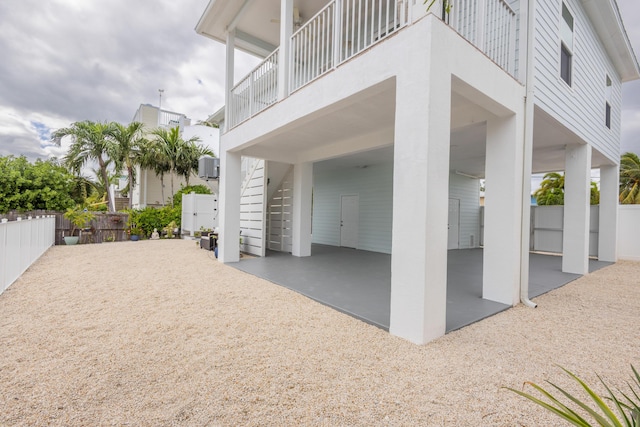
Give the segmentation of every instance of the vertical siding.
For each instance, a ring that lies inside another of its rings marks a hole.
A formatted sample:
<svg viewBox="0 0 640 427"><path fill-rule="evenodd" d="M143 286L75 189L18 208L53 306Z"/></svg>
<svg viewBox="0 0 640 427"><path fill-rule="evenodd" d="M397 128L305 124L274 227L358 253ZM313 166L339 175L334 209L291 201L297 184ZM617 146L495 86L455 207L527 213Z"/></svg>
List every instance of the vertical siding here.
<svg viewBox="0 0 640 427"><path fill-rule="evenodd" d="M474 248L480 246L480 204L479 200L480 190L480 181L455 174L450 174L449 181L449 198L460 200L460 218L459 241L459 248L462 249Z"/></svg>
<svg viewBox="0 0 640 427"><path fill-rule="evenodd" d="M313 243L323 244L336 246L340 245L340 207L342 195L358 195L360 199L358 232L359 236L358 249L384 253L391 253L393 199L393 164L391 162L384 164L372 165L366 168L349 168L327 171L314 170L313 221Z"/></svg>
<svg viewBox="0 0 640 427"><path fill-rule="evenodd" d="M557 120L610 159L617 162L619 158L619 149L621 110L621 82L605 50L587 16L579 0L565 0L574 17L574 38L572 87L568 87L560 77L560 36L561 0L538 0L536 11L535 76L535 103ZM605 126L605 86L606 75L610 76L613 84L611 97L612 115L611 130Z"/></svg>

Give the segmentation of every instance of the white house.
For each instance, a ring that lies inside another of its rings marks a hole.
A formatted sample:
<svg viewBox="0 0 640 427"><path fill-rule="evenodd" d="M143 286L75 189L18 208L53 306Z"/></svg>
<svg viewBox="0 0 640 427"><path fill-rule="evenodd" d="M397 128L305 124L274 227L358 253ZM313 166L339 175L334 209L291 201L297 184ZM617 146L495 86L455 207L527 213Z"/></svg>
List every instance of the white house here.
<svg viewBox="0 0 640 427"><path fill-rule="evenodd" d="M475 247L480 243L479 177L486 180L484 221L483 298L511 305L527 302L529 234L530 174L564 169L566 181L563 271L581 274L588 272L590 170L600 168L601 188L599 259L616 261L617 195L622 83L640 78L640 71L614 0L454 0L450 15L437 3L429 13L421 0L211 0L195 29L198 33L226 45L226 115L221 141L220 222L219 258L223 262L238 262L238 231L251 227L255 253L264 254L265 248L288 251L299 257L311 256L311 242L391 253L390 332L420 344L445 334L447 249ZM263 57L264 61L245 78L234 77L234 51L238 49ZM242 171L242 156L258 159L245 178Z"/></svg>
<svg viewBox="0 0 640 427"><path fill-rule="evenodd" d="M217 156L218 150L218 129L198 125L192 126L191 121L186 115L166 110L147 104L141 104L131 120L143 123L146 129L164 128L169 129L175 127L179 127L182 133L182 138L187 139L197 135L200 139L200 143L212 149ZM131 194L134 209L150 206L163 206L163 194L161 180L152 170L142 169L138 166L136 171L137 177L137 182ZM170 174L166 174L164 178L164 194L165 200L172 196L169 183ZM178 191L185 183L185 179L174 174L174 191ZM211 187L211 183L206 182L194 176L190 180L190 185L201 184ZM127 186L125 182L121 187Z"/></svg>

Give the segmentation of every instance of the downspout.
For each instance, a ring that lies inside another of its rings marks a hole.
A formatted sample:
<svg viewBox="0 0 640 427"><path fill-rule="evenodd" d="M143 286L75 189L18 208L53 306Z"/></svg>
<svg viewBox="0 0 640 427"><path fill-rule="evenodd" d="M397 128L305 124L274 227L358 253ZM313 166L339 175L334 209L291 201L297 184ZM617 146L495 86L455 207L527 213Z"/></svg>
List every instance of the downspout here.
<svg viewBox="0 0 640 427"><path fill-rule="evenodd" d="M535 0L527 0L527 36L526 59L526 76L525 83L526 87L525 108L524 140L522 194L521 231L520 295L520 301L527 307L534 308L538 305L529 299L529 255L530 221L531 203L530 199L531 189L532 158L533 136L534 102L534 43L535 33L534 29L535 17Z"/></svg>

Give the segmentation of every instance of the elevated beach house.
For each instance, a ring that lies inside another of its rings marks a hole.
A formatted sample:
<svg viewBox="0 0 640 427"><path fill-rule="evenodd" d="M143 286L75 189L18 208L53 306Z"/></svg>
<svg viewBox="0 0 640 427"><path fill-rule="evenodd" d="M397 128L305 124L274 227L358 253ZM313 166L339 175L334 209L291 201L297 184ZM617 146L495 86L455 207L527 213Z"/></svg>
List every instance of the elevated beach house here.
<svg viewBox="0 0 640 427"><path fill-rule="evenodd" d="M290 252L295 257L311 256L312 243L386 253L391 255L390 332L416 343L427 342L445 333L448 249L483 247L483 298L510 305L527 302L531 173L564 170L566 177L562 267L564 272L588 273L590 171L599 167L601 180L598 258L615 262L622 83L640 78L638 63L625 32L615 0L453 0L449 12L438 2L428 11L422 0L211 0L196 27L196 32L226 45L226 103L221 139L219 260L226 263L239 261L239 231L243 230L245 250L263 256L267 249ZM234 75L234 53L237 49L265 58L259 66L243 79ZM480 177L486 181L484 219L481 223L478 191ZM242 157L258 159L243 168Z"/></svg>

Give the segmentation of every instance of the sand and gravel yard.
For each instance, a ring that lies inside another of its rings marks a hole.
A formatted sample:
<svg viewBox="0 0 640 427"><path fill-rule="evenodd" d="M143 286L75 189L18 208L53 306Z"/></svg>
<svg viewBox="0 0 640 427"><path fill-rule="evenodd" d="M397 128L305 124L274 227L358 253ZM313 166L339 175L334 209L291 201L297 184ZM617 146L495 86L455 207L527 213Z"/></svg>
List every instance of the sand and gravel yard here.
<svg viewBox="0 0 640 427"><path fill-rule="evenodd" d="M640 263L618 262L537 299L537 310L519 306L419 347L283 288L221 264L189 240L130 242L53 247L0 297L0 426L379 426L563 426L560 421L501 386L521 387L524 381L551 379L560 384L569 384L556 365L563 365L596 385L595 372L614 386L623 387L630 376L630 363L640 368Z"/></svg>

